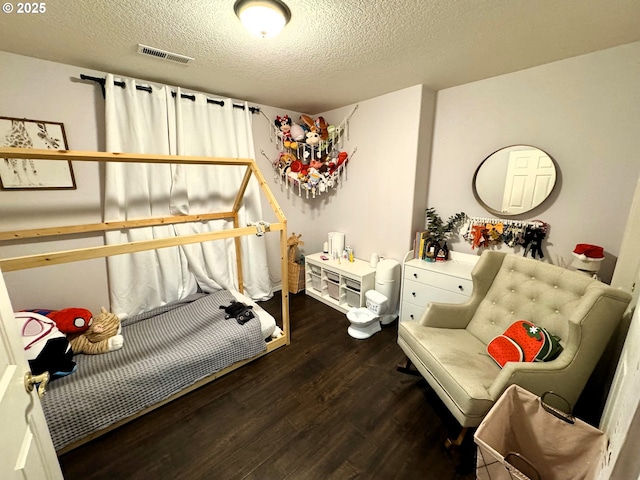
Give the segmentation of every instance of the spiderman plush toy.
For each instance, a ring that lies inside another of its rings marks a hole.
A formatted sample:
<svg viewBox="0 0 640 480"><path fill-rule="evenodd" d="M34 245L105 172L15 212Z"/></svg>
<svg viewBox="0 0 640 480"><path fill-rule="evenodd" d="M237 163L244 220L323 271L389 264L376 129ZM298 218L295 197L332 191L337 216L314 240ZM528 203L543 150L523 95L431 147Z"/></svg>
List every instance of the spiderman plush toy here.
<svg viewBox="0 0 640 480"><path fill-rule="evenodd" d="M87 330L93 321L92 313L88 310L81 308L72 307L60 310L34 309L25 311L37 313L53 320L59 331L65 334L81 333Z"/></svg>

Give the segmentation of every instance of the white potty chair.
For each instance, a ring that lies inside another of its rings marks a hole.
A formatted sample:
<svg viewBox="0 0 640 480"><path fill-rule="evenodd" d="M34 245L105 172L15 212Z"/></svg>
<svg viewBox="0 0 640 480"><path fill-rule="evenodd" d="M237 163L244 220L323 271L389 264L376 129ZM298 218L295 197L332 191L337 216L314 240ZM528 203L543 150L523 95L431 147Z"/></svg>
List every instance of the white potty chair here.
<svg viewBox="0 0 640 480"><path fill-rule="evenodd" d="M351 324L348 329L348 332L351 337L358 339L365 339L380 331L381 331L380 315L383 314L387 304L387 298L382 294L375 290L370 290L365 293L366 301L366 307L354 308L347 312L347 317Z"/></svg>

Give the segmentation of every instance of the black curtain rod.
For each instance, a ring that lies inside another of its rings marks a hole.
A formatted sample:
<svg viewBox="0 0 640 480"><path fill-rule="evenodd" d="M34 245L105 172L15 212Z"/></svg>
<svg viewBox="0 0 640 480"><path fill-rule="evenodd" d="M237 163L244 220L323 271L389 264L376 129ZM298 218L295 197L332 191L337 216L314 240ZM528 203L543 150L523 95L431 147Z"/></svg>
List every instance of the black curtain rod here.
<svg viewBox="0 0 640 480"><path fill-rule="evenodd" d="M98 83L101 87L104 98L106 95L105 86L106 78L94 77L83 74L79 75L82 80L92 81ZM225 101L207 98L207 104L215 104L220 106L224 106ZM136 89L152 93L152 87L150 86L136 85ZM188 99L194 101L196 99L195 95L185 94L181 94L181 98ZM260 108L258 107L250 106L249 109L252 114L260 113ZM114 85L124 88L126 87L125 82L114 80ZM233 108L239 108L244 110L245 106L241 104L233 104ZM172 90L172 96L175 97L178 93Z"/></svg>

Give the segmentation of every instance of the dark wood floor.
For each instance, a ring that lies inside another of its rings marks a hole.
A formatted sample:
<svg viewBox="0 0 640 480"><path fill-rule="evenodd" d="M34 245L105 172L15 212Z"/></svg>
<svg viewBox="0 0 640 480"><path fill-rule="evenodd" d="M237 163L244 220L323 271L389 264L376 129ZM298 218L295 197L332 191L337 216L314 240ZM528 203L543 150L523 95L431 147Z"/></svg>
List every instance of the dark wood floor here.
<svg viewBox="0 0 640 480"><path fill-rule="evenodd" d="M347 335L348 320L343 314L301 293L290 296L292 343L214 382L60 457L61 466L66 480L115 479L287 479L473 479L475 474L456 474L456 470L472 463L475 451L472 440L459 452L448 452L443 446L445 439L458 434L459 426L423 379L397 372L394 367L404 357L396 342L397 324L391 324L368 340L355 340ZM280 295L262 305L278 318Z"/></svg>

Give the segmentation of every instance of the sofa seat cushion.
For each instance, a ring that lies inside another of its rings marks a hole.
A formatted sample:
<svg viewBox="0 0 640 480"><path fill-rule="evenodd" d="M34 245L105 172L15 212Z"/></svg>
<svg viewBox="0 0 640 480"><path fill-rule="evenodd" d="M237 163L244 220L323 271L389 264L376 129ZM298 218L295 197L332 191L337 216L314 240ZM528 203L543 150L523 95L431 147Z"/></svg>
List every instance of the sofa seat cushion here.
<svg viewBox="0 0 640 480"><path fill-rule="evenodd" d="M486 351L486 345L464 329L448 329L423 326L416 322L401 322L399 328L399 336L414 353L422 365L430 374L426 379L430 382L437 382L464 415L468 417L484 417L495 401L488 392L489 388L501 369L491 358Z"/></svg>

